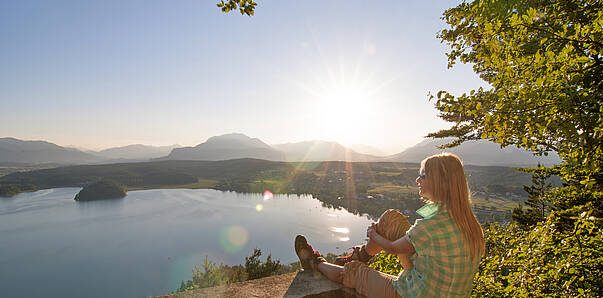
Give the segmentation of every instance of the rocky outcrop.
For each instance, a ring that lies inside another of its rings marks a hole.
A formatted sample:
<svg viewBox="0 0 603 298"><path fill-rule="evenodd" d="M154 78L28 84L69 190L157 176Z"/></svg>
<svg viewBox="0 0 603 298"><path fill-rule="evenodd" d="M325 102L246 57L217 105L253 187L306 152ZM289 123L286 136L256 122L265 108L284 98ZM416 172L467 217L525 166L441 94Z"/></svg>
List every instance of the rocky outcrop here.
<svg viewBox="0 0 603 298"><path fill-rule="evenodd" d="M181 293L159 296L157 298L182 298L205 297L230 297L234 298L243 297L276 297L299 298L303 297L314 298L324 298L347 297L353 298L362 297L356 293L353 289L345 288L340 284L330 281L320 274L316 275L301 271L303 272L292 273L274 276L221 286L215 287L198 289Z"/></svg>

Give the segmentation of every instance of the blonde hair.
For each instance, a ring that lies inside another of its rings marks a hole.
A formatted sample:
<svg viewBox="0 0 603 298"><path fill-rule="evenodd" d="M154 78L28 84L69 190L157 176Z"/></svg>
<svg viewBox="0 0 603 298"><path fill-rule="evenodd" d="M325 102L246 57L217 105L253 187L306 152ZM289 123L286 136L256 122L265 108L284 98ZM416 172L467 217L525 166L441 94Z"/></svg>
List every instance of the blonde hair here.
<svg viewBox="0 0 603 298"><path fill-rule="evenodd" d="M430 200L441 204L440 212L447 210L458 226L470 248L472 258L484 256L485 246L484 236L482 228L471 209L469 188L461 160L455 155L451 153L442 153L425 158L421 163L421 167L425 172L425 179L431 187L432 197Z"/></svg>

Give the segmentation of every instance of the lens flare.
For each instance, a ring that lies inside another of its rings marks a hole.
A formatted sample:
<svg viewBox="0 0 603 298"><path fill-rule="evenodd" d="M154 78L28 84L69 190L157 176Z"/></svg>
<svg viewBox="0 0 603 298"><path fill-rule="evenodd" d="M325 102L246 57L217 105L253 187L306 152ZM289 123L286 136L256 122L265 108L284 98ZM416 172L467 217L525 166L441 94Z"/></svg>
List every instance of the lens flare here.
<svg viewBox="0 0 603 298"><path fill-rule="evenodd" d="M225 252L232 254L236 253L240 251L244 248L248 241L249 236L248 231L244 228L240 226L231 226L223 229L220 234L220 243Z"/></svg>
<svg viewBox="0 0 603 298"><path fill-rule="evenodd" d="M267 190L266 190L263 195L263 200L269 200L273 198L273 193L271 191Z"/></svg>
<svg viewBox="0 0 603 298"><path fill-rule="evenodd" d="M341 237L340 236L339 241L346 242L350 240L350 238L348 237Z"/></svg>
<svg viewBox="0 0 603 298"><path fill-rule="evenodd" d="M261 212L263 209L265 207L261 204L257 204L255 207L256 211Z"/></svg>

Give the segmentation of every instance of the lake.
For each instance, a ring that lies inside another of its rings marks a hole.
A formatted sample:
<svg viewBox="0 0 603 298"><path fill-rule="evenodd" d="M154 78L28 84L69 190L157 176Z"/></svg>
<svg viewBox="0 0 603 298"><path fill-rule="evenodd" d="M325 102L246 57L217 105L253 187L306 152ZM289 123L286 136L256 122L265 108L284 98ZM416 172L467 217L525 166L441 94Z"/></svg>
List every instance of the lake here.
<svg viewBox="0 0 603 298"><path fill-rule="evenodd" d="M322 207L321 202L309 196L285 195L263 196L259 194L244 194L203 189L199 190L181 189L130 191L124 199L86 202L77 202L72 199L81 188L60 188L20 194L10 198L0 198L0 297L145 297L170 293L178 288L182 280L190 279L193 267L201 264L204 256L217 263L235 265L243 263L256 247L262 250L262 261L269 254L287 264L297 260L293 247L295 234L305 234L314 248L323 253L332 252L341 253L351 246L362 242L365 238L367 226L372 222L368 217L355 215L343 210L336 210Z"/></svg>

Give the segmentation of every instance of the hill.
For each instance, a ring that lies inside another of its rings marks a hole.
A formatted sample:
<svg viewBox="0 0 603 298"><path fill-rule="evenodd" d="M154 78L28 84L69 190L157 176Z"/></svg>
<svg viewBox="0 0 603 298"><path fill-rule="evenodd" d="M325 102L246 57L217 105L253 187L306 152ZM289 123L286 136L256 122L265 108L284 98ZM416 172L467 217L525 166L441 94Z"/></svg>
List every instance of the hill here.
<svg viewBox="0 0 603 298"><path fill-rule="evenodd" d="M168 155L173 149L181 147L180 145L162 146L158 147L139 144L110 148L93 153L106 159L116 159L139 160L149 160L149 159L162 157Z"/></svg>
<svg viewBox="0 0 603 298"><path fill-rule="evenodd" d="M75 197L74 200L79 201L84 201L101 200L121 198L125 197L126 195L125 187L111 180L104 179L85 186Z"/></svg>
<svg viewBox="0 0 603 298"><path fill-rule="evenodd" d="M371 146L363 144L354 144L347 147L359 153L371 155L379 157L389 155L385 153L385 152L378 148Z"/></svg>
<svg viewBox="0 0 603 298"><path fill-rule="evenodd" d="M205 142L193 147L174 148L169 155L158 159L159 160L203 160L212 161L233 159L242 158L254 158L277 161L283 160L283 153L273 148L267 144L256 138L251 138L243 134L235 133L216 136L210 138Z"/></svg>
<svg viewBox="0 0 603 298"><path fill-rule="evenodd" d="M375 161L380 159L380 158L370 155L359 153L343 146L336 142L320 141L310 141L272 145L277 149L283 152L286 161L349 161L353 162L364 161Z"/></svg>
<svg viewBox="0 0 603 298"><path fill-rule="evenodd" d="M459 156L465 164L489 166L512 166L516 167L535 166L539 162L544 165L550 165L560 163L559 157L555 154L547 156L535 156L525 150L512 146L501 148L500 145L485 140L466 142L457 147L444 150L436 148L451 141L450 139L427 139L399 153L388 157L387 159L396 162L420 162L425 158L434 154L444 152L451 152Z"/></svg>
<svg viewBox="0 0 603 298"><path fill-rule="evenodd" d="M102 160L102 158L74 149L62 147L52 143L44 141L26 141L8 137L6 138L0 138L0 163L17 163L36 164L47 163L70 164L81 164L95 162Z"/></svg>

